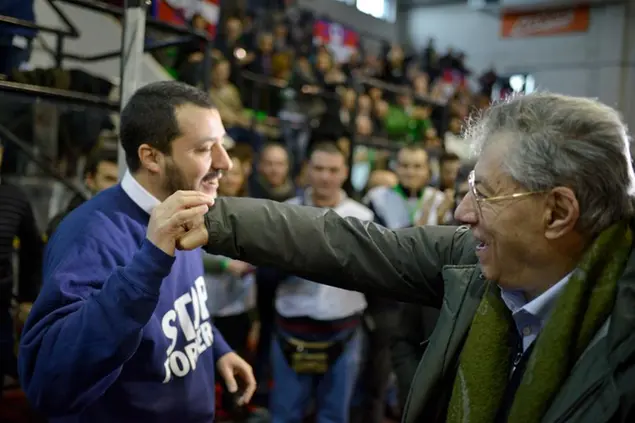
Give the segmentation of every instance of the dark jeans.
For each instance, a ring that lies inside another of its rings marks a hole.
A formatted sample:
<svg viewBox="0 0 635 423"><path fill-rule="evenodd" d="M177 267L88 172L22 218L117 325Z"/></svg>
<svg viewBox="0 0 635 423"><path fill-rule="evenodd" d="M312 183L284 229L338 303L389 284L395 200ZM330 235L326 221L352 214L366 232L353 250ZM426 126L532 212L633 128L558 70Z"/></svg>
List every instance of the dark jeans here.
<svg viewBox="0 0 635 423"><path fill-rule="evenodd" d="M246 312L241 314L230 316L218 316L214 317L214 325L220 332L225 340L234 351L242 357L246 359L245 355L247 352L249 331L251 327L251 320L248 313ZM246 409L243 407L239 407L235 404L233 396L227 393L226 384L220 377L219 379L223 387L223 391L221 399L221 408L232 414L232 418L239 421L246 419Z"/></svg>
<svg viewBox="0 0 635 423"><path fill-rule="evenodd" d="M367 309L367 331L368 343L366 351L366 362L363 368L361 377L358 383L359 395L356 399L351 417L352 423L383 423L386 410L386 401L392 369L390 352L391 338L398 322L397 312L393 308L382 309Z"/></svg>

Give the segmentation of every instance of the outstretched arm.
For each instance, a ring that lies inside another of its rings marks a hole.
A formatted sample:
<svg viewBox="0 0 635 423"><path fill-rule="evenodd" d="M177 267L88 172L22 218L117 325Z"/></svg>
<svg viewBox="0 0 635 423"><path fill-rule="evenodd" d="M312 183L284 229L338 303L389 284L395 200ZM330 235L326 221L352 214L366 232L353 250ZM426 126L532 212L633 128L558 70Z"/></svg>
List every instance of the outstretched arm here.
<svg viewBox="0 0 635 423"><path fill-rule="evenodd" d="M439 305L443 294L441 270L445 264L464 263L464 251L470 248L473 241L468 232L449 226L420 227L393 231L375 224L351 218L343 218L331 210L278 203L273 201L242 198L224 198L218 200L205 217L207 240L206 251L246 261L259 266L272 266L314 281L347 289L384 295L401 301L432 305Z"/></svg>

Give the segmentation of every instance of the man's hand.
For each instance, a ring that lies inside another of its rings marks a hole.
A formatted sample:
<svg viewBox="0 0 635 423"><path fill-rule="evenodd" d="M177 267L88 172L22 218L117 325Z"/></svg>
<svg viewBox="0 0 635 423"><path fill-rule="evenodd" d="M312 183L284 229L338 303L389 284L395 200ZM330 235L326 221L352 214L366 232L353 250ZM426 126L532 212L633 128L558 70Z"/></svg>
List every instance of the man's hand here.
<svg viewBox="0 0 635 423"><path fill-rule="evenodd" d="M192 250L207 245L208 241L208 234L203 215L198 219L195 220L193 225L189 226L187 231L181 234L177 241L177 248L181 250Z"/></svg>
<svg viewBox="0 0 635 423"><path fill-rule="evenodd" d="M203 193L196 191L177 191L154 209L151 214L146 236L154 245L162 250L169 255L174 256L178 238L189 229L195 227L200 226L203 221L203 217L207 212L214 202L213 198Z"/></svg>
<svg viewBox="0 0 635 423"><path fill-rule="evenodd" d="M237 405L243 405L248 403L253 395L257 386L255 378L253 374L252 367L235 352L230 352L219 358L216 365L219 373L223 378L230 393L238 393L238 382L236 378L237 375L243 388L241 394L237 401Z"/></svg>

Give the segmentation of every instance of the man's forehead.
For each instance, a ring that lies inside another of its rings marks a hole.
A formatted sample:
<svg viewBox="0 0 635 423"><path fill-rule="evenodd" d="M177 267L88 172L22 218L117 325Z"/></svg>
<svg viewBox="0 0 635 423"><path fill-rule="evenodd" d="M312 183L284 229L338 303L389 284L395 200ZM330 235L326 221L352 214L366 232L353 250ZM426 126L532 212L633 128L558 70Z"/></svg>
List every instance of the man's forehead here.
<svg viewBox="0 0 635 423"><path fill-rule="evenodd" d="M288 156L285 149L279 146L267 146L262 153L262 158L271 161L286 161Z"/></svg>
<svg viewBox="0 0 635 423"><path fill-rule="evenodd" d="M427 161L428 157L427 152L422 149L405 149L400 151L398 155L398 162L408 162L410 163L415 162L423 162Z"/></svg>
<svg viewBox="0 0 635 423"><path fill-rule="evenodd" d="M336 168L342 167L346 165L345 160L342 154L333 152L334 153L319 151L317 151L312 154L310 159L311 163L315 166L323 167Z"/></svg>
<svg viewBox="0 0 635 423"><path fill-rule="evenodd" d="M201 107L191 104L187 104L176 108L176 116L182 133L194 135L198 138L205 138L221 140L225 135L225 129L217 109Z"/></svg>

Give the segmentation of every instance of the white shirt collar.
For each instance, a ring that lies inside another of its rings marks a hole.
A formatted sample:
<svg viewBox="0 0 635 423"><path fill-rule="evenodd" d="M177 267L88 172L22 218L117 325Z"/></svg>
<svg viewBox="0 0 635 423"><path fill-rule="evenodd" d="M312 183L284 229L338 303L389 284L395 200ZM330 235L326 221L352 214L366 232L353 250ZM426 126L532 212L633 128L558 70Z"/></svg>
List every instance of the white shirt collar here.
<svg viewBox="0 0 635 423"><path fill-rule="evenodd" d="M121 186L125 193L142 209L147 213L150 214L155 207L160 204L160 201L146 190L132 175L127 169L121 182Z"/></svg>
<svg viewBox="0 0 635 423"><path fill-rule="evenodd" d="M529 314L539 319L543 322L547 319L554 304L569 280L573 272L571 272L558 282L543 293L528 303L521 291L506 291L501 289L502 293L502 298L514 317L522 312Z"/></svg>

